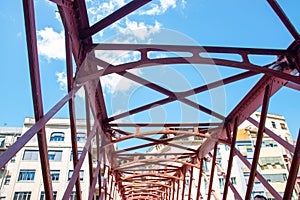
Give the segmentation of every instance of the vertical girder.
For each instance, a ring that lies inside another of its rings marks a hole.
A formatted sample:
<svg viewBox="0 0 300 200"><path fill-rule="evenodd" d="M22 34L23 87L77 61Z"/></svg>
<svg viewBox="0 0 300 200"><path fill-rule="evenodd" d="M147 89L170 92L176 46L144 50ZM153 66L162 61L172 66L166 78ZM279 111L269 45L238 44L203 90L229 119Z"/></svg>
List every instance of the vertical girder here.
<svg viewBox="0 0 300 200"><path fill-rule="evenodd" d="M275 199L291 199L292 197L300 163L300 139L299 135L295 146L284 140L271 130L265 127L269 103L272 96L285 86L299 91L300 80L296 70L300 70L300 36L291 22L275 0L266 0L295 40L287 49L269 49L230 47L162 45L140 44L94 44L92 36L150 2L152 0L133 0L117 10L90 26L85 0L50 0L58 6L65 32L67 87L68 94L57 103L49 112L44 115L39 67L36 29L33 0L23 0L23 4L32 95L36 123L14 144L9 147L7 151L0 155L0 168L4 167L8 162L33 136L37 134L44 189L46 199L53 200L53 195L45 125L68 101L74 172L63 195L62 200L68 200L75 185L77 199L82 200L82 187L79 175L86 155L88 155L89 173L89 185L88 200L94 200L97 190L100 200L126 199L185 200L186 189L188 200L195 198L199 200L206 195L199 190L203 189L202 178L208 183L207 199L218 199L218 195L214 189L215 167L217 167L225 181L222 200L228 198L230 188L237 199L242 199L241 194L230 182L234 161L234 156L251 170L244 199L251 200L255 177L259 180ZM128 70L167 64L173 65L180 64L209 64L240 69L245 71L214 82L179 92L168 89L140 75L129 73ZM132 81L165 96L164 98L108 116L107 108L101 82L99 78L113 73ZM279 193L263 176L257 169L264 132L293 155L283 198ZM185 124L180 122L172 123L120 123L113 122L172 102L181 102L198 111L219 119L220 123L213 123L197 121ZM188 97L248 78L258 74L263 75L226 117L213 110L189 99ZM85 68L87 75L79 78L79 83L84 85L85 93L85 101L87 140L80 157L78 159L75 100L75 94L79 89L74 82L73 73L77 75L84 61L90 53L93 57L92 65ZM258 127L254 156L251 164L236 148L238 126L246 120ZM95 51L91 50L96 46L95 50L104 50L109 51L120 50L137 51L140 55L140 60L115 65L96 58ZM229 145L230 149L227 169L225 170L216 162L218 145L222 143ZM252 64L249 60L249 55L270 55L277 56L277 60L264 66ZM205 50L209 53L224 53L241 56L242 62L228 59L209 59L199 56ZM190 57L179 56L175 57L149 59L149 53L156 52L176 52L191 53ZM159 146L176 149L180 152L145 153L139 152L145 148L154 148ZM177 143L191 137L200 137L197 149ZM209 179L203 169L204 161L209 154L212 159ZM145 142L141 144L133 143L121 149L116 148L118 144L131 139ZM262 106L262 110L259 123L249 116ZM132 134L125 130L128 127L136 127L136 133ZM173 128L189 128L194 130L183 131L169 130ZM101 71L96 68L103 64L107 65L107 69ZM141 132L140 129L145 127L152 131ZM76 71L73 72L73 58L76 64ZM96 138L96 148L91 142ZM102 170L105 176L103 182L101 174ZM187 185L187 174L189 174L189 185ZM119 165L118 161L126 162Z"/></svg>

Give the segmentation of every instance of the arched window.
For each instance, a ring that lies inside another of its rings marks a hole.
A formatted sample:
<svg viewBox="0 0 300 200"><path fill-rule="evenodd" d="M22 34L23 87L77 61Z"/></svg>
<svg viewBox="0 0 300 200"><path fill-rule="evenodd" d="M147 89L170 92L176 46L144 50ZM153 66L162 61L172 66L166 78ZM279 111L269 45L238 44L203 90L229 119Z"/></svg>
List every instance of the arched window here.
<svg viewBox="0 0 300 200"><path fill-rule="evenodd" d="M50 141L64 141L64 133L62 132L54 132L51 134Z"/></svg>

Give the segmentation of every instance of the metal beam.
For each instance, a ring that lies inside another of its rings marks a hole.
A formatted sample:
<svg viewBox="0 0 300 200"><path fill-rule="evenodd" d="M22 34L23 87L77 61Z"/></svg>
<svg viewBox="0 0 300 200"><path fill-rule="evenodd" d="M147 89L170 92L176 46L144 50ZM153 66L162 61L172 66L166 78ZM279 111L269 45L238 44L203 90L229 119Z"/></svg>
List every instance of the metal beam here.
<svg viewBox="0 0 300 200"><path fill-rule="evenodd" d="M70 195L72 191L76 181L79 176L81 167L83 163L88 150L90 145L91 145L91 141L94 136L95 136L97 127L97 123L95 122L93 126L93 129L91 133L87 139L86 143L84 147L81 155L74 169L73 173L66 189L62 199L65 200L69 200Z"/></svg>
<svg viewBox="0 0 300 200"><path fill-rule="evenodd" d="M294 153L292 163L290 169L289 174L286 185L284 194L283 199L292 199L293 189L294 191L295 184L299 170L300 158L300 131L299 129L298 136L298 137L295 150Z"/></svg>
<svg viewBox="0 0 300 200"><path fill-rule="evenodd" d="M183 178L182 183L183 181L182 192L181 199L184 200L185 193L186 181L186 168L187 167L183 166L182 173Z"/></svg>
<svg viewBox="0 0 300 200"><path fill-rule="evenodd" d="M203 158L200 158L200 164L199 175L198 180L197 191L196 200L199 200L200 196L201 183L203 170Z"/></svg>
<svg viewBox="0 0 300 200"><path fill-rule="evenodd" d="M218 143L216 142L214 146L214 151L211 167L211 171L210 178L209 182L208 195L207 199L210 200L211 198L212 193L212 189L213 183L214 175L216 160L217 151Z"/></svg>
<svg viewBox="0 0 300 200"><path fill-rule="evenodd" d="M231 142L230 152L229 157L228 163L226 176L224 189L223 196L223 200L226 200L227 198L228 188L230 180L232 167L233 160L234 156L234 152L236 141L236 140L238 129L237 120L238 122L237 116L234 122L233 132Z"/></svg>
<svg viewBox="0 0 300 200"><path fill-rule="evenodd" d="M0 155L0 168L4 167L4 166L17 152L21 150L24 146L33 136L37 134L38 131L42 129L49 120L64 106L78 89L79 88L77 88L73 90L76 90L69 93L64 97L54 106L44 115L44 117L39 120L31 127L13 144L4 152Z"/></svg>
<svg viewBox="0 0 300 200"><path fill-rule="evenodd" d="M263 185L272 195L276 200L282 200L282 197L280 195L269 183L257 170L255 170L255 174L257 178ZM235 148L235 153L244 164L250 169L251 169L251 163L236 149Z"/></svg>
<svg viewBox="0 0 300 200"><path fill-rule="evenodd" d="M250 200L253 186L254 182L255 174L257 167L261 146L262 141L263 137L263 133L265 128L265 124L268 110L269 102L271 91L271 86L269 85L267 85L265 89L264 97L263 99L262 110L260 119L259 128L257 134L255 149L251 167L250 175L248 181L248 182L245 199L248 200Z"/></svg>
<svg viewBox="0 0 300 200"><path fill-rule="evenodd" d="M71 134L72 155L73 157L73 167L75 168L76 165L78 161L78 153L77 140L76 119L75 112L75 108L74 95L69 101L69 115ZM71 92L74 86L73 73L72 57L71 44L69 35L68 30L65 30L65 39L66 57L66 61L67 81L67 86L68 92ZM80 177L78 177L76 183L76 196L77 200L81 200L82 199L81 194L82 194L81 190L80 181Z"/></svg>
<svg viewBox="0 0 300 200"><path fill-rule="evenodd" d="M293 25L283 11L280 7L278 3L274 0L267 0L267 1L273 9L282 22L288 30L290 33L294 38L296 40L300 39L300 37L297 31Z"/></svg>
<svg viewBox="0 0 300 200"><path fill-rule="evenodd" d="M38 58L37 41L35 20L34 9L34 4L33 0L23 0L24 20L25 18L26 35L28 55L30 74L31 83L32 95L34 110L35 120L38 121L45 116L44 115L41 88L39 67ZM46 198L50 200L53 200L53 193L52 182L50 176L50 169L48 157L48 151L46 134L45 125L38 131L37 135L41 167L45 194Z"/></svg>
<svg viewBox="0 0 300 200"><path fill-rule="evenodd" d="M193 169L195 168L191 167L190 172L189 170L190 176L189 186L188 193L188 200L192 199L191 198L192 185L193 177Z"/></svg>
<svg viewBox="0 0 300 200"><path fill-rule="evenodd" d="M119 20L127 15L131 13L137 9L151 1L152 0L133 0L127 4L111 14L103 19L96 23L92 26L88 28L81 31L80 33L80 37L81 39L85 39L92 36L96 33L100 31Z"/></svg>

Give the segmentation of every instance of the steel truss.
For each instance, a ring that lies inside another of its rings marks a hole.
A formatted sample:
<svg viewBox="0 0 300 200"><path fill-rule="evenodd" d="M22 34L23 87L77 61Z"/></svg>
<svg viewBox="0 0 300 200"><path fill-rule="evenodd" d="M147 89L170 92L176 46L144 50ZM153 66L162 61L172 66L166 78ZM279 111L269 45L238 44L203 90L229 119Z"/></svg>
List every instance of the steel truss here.
<svg viewBox="0 0 300 200"><path fill-rule="evenodd" d="M192 192L197 193L197 199L201 199L200 185L205 181L208 185L208 200L212 197L218 198L213 189L213 179L206 176L203 172L202 166L205 159L209 157L212 161L211 178L216 169L225 177L225 185L222 198L226 199L229 187L237 199L250 199L254 181L256 177L276 199L291 199L293 188L296 180L299 166L300 138L299 136L295 147L279 137L270 130L265 128L265 123L270 98L283 87L289 87L295 90L299 90L300 86L299 72L300 62L300 36L275 0L267 0L270 5L294 38L294 42L286 49L270 49L197 46L117 44L93 44L92 36L150 1L151 0L134 0L90 27L84 0L50 0L56 3L65 29L66 61L68 84L68 94L57 103L51 110L44 114L43 109L37 48L37 42L33 0L23 0L29 63L33 101L36 123L14 144L0 156L0 166L1 168L37 133L46 199L52 200L52 185L50 177L49 164L47 152L47 143L45 135L45 125L65 104L69 105L74 172L63 196L64 200L69 199L72 189L76 188L77 199L81 199L81 187L79 177L80 169L86 156L89 160L90 172L90 186L89 199L94 199L97 181L99 186L104 185L99 190L100 199L114 199L118 196L122 199L184 199L184 193L187 189L189 199ZM245 72L205 85L182 92L171 91L141 77L128 72L131 69L167 64L211 64L211 60L217 65L227 67L245 69ZM167 96L166 98L150 103L114 116L108 117L99 77L112 73L116 73L126 78ZM260 173L256 170L264 132L293 154L293 158L285 192L282 196L270 185ZM169 123L165 124L155 123L150 124L142 123L116 123L115 120L151 109L155 106L167 104L174 101L178 101L219 119L221 123L196 122L192 123ZM228 115L224 116L200 104L190 101L187 97L224 85L239 81L258 74L264 75ZM72 55L76 63L76 75L88 54L96 50L119 50L138 51L141 56L140 60L118 65L113 65L95 57L91 59L92 63L85 70L89 72L84 76L78 78L75 85L73 76ZM235 147L237 131L237 127L246 119L258 127L257 139L253 162L249 163ZM86 144L79 159L78 157L76 135L76 122L74 100L75 94L83 86L86 92L87 129L88 135ZM234 156L240 159L251 171L245 198L241 196L230 180L232 165ZM186 150L181 153L127 153L131 151L159 144L171 146ZM219 143L230 145L230 153L227 170L223 170L216 162L216 152ZM209 59L199 56L203 49L209 53L228 53L242 56L242 61L238 62L230 59ZM198 149L189 148L173 142L193 135L205 139ZM179 57L150 59L147 54L153 51L180 52L190 53L191 57ZM255 65L249 61L249 55L272 55L277 56L277 60L265 66ZM117 150L109 143L115 144L133 138L141 139L148 142ZM262 112L259 124L249 116L262 105ZM175 134L174 138L165 138L155 139L150 136L160 134ZM155 131L140 132L140 128L145 126L159 129ZM94 137L97 141L97 148L95 152L91 150L91 143ZM175 128L194 127L194 132L172 129ZM93 168L92 152L96 153L97 165ZM107 65L106 71L95 69L97 65ZM132 133L124 130L124 127L135 127L136 131ZM93 126L90 117L90 109L95 119ZM114 159L104 159L108 153L112 154ZM186 186L187 173L189 176L190 187ZM200 177L193 177L195 171L199 171ZM127 160L124 164L116 165L116 162ZM101 170L104 170L104 180L101 180ZM118 133L120 137L113 137L112 133ZM95 91L96 95L91 95L90 91ZM151 164L156 167L148 168ZM273 66L280 66L279 70ZM92 83L97 82L96 86Z"/></svg>

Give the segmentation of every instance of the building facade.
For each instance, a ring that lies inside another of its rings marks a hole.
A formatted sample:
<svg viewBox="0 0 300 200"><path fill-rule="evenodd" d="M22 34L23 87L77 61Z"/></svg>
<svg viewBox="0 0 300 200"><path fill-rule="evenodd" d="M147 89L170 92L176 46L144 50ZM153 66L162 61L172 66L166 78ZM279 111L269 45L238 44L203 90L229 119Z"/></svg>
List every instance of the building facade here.
<svg viewBox="0 0 300 200"><path fill-rule="evenodd" d="M291 162L292 154L264 133L257 170L279 194L283 195L286 185L289 169ZM256 139L258 128L248 121L244 121L238 128L236 147L247 160L251 163L254 155ZM222 196L224 189L225 179L222 173L226 173L230 150L230 149L227 145L219 143L218 146L216 158L216 166L214 173L214 179L212 187L214 192L212 195L217 199ZM250 175L250 169L245 165L235 156L233 160L233 165L231 175L231 182L242 197L245 196L247 188L248 179ZM268 113L266 121L266 127L286 141L293 145L293 141L286 122L283 116ZM211 166L212 162L210 157L205 157L203 164L203 170L200 190L202 198L206 200L211 171ZM183 140L174 140L174 143L191 148L196 149L203 142L203 138L191 136L186 138ZM252 192L252 197L258 194L266 196L268 200L276 200L256 177ZM182 149L178 149L167 145L160 144L153 147L148 151L152 153L167 152L182 152ZM187 180L185 189L188 191L188 184L198 185L199 170L194 170L192 184ZM251 116L255 121L259 122L260 118L260 113L255 111ZM293 199L298 199L299 191L299 185L296 185L293 195ZM227 199L236 199L230 188L227 195ZM191 199L196 199L196 191L192 191ZM169 134L162 137L175 137L175 135ZM186 130L192 131L196 128L191 128ZM184 194L187 198L187 193Z"/></svg>
<svg viewBox="0 0 300 200"><path fill-rule="evenodd" d="M10 200L8 199L21 200L38 199L42 200L45 199L44 188L42 178L42 173L39 159L39 153L38 149L37 136L35 136L16 154L15 159L10 161L7 165L6 173L1 190L1 200ZM48 148L48 157L50 164L50 171L52 182L54 199L61 199L69 182L71 176L73 172L73 160L71 144L71 132L69 124L69 119L51 119L46 126L46 133ZM88 160L85 159L80 172L80 176L82 195L83 200L88 198L89 180ZM77 122L77 136L78 152L80 156L86 140L86 128L85 123ZM36 121L32 118L25 118L24 126L22 129L22 134L26 132ZM76 199L76 193L72 192L70 199Z"/></svg>
<svg viewBox="0 0 300 200"><path fill-rule="evenodd" d="M37 137L35 136L22 148L0 172L0 200L16 199L14 200L45 199L41 168L39 160ZM45 127L48 147L48 157L50 164L50 171L53 188L53 194L55 199L61 199L68 184L73 171L72 151L71 142L71 132L69 124L69 119L51 119ZM257 169L269 183L273 187L281 194L283 194L286 184L292 154L264 133L263 142L261 148L260 157ZM202 167L203 171L202 176L200 176L200 170L192 170L193 179L191 181L188 175L192 172L186 170L185 187L182 182L178 182L179 194L183 194L187 200L189 184L197 186L199 181L199 177L201 177L201 183L200 192L203 199L207 198L207 194L211 172L212 157L208 155L203 161ZM258 128L248 121L244 121L238 128L236 147L249 162L252 162L255 149L256 137ZM229 146L219 143L216 154L216 167L214 172L213 193L212 195L217 199L223 195L225 181L224 172L226 173L230 150ZM150 153L173 153L184 152L188 153L190 149L197 149L205 139L191 134L179 140L173 140L174 146L160 144L154 146L147 151ZM242 197L245 196L250 170L235 156L233 160L232 171L230 181ZM0 128L0 153L4 151L12 144L34 124L35 120L32 118L25 118L24 125L22 128L10 128L6 127ZM293 144L293 142L287 125L283 116L268 114L266 122L266 127L286 141ZM88 199L89 183L89 168L87 156L82 166L80 173L82 195L82 199ZM76 122L78 151L80 156L86 140L86 126L85 121L78 121ZM256 178L254 183L252 195L261 194L265 196L270 200L274 199L271 195ZM191 127L193 128L179 129L174 128L169 130L187 132L197 132L199 127ZM235 199L233 192L229 188L227 196L227 199ZM256 112L251 116L254 120L259 121L260 113ZM178 136L178 134L167 134L162 136L164 138L173 138ZM196 199L196 187L192 187L191 198ZM297 199L299 192L298 184L293 195L293 199ZM101 177L108 177L102 165ZM96 184L96 199L99 198L99 186ZM76 199L75 189L71 195L70 199ZM176 144L187 147L186 149L177 148ZM92 141L93 149L91 150L95 151L96 142ZM94 162L92 167L96 167L96 158L93 158ZM172 165L181 166L180 162ZM152 159L148 155L145 159Z"/></svg>
<svg viewBox="0 0 300 200"><path fill-rule="evenodd" d="M0 127L0 155L20 137L22 132L22 128L16 127ZM10 162L0 169L0 198L1 200L4 199L3 196L3 189L2 191L3 186L7 184L10 180L10 176L9 175L10 171L13 171L10 164L11 163L14 163L16 161L16 157L13 157Z"/></svg>

